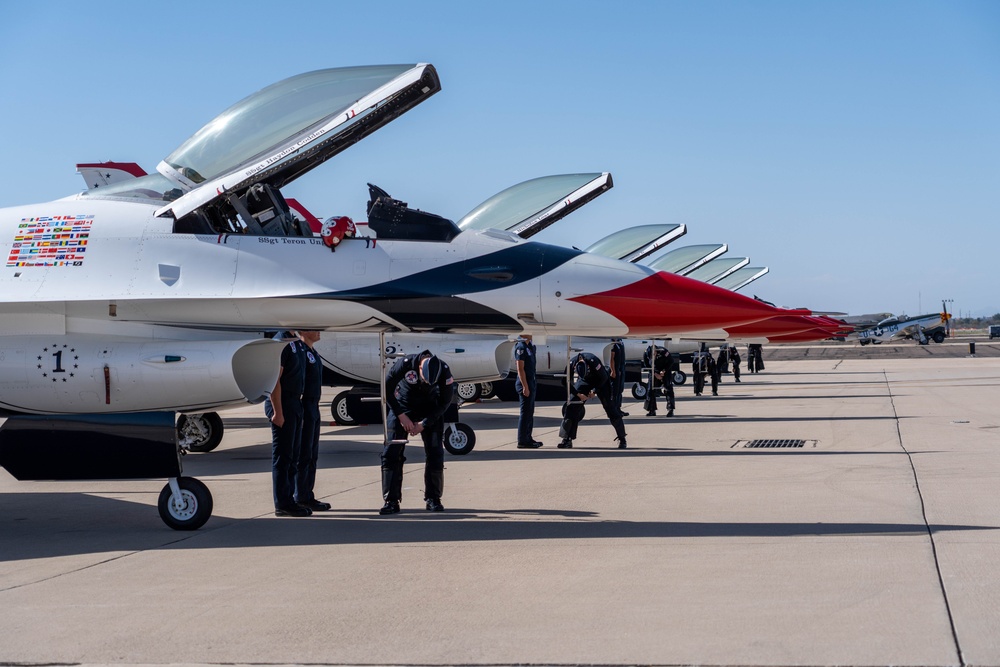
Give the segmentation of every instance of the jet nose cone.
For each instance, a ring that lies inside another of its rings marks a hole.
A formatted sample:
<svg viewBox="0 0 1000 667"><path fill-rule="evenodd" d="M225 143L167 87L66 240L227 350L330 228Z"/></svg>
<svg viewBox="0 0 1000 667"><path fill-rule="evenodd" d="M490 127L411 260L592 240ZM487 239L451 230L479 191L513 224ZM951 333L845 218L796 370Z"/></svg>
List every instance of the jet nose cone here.
<svg viewBox="0 0 1000 667"><path fill-rule="evenodd" d="M607 291L573 298L572 300L608 313L623 322L628 328L629 334L643 336L701 331L754 322L781 314L780 310L767 304L700 281L665 272L658 272L630 284Z"/></svg>

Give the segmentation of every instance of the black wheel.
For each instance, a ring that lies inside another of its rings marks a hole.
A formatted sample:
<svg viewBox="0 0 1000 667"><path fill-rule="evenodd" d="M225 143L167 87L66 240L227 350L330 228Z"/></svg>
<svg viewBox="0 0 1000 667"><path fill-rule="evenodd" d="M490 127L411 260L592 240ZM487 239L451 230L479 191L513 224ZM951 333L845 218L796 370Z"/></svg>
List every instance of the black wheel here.
<svg viewBox="0 0 1000 667"><path fill-rule="evenodd" d="M485 383L480 383L481 399L488 399L492 398L496 395L496 391L494 386L492 382L483 382Z"/></svg>
<svg viewBox="0 0 1000 667"><path fill-rule="evenodd" d="M224 433L224 426L221 417L216 413L209 413L180 415L177 422L177 432L178 442L181 447L193 452L203 453L212 451L220 444Z"/></svg>
<svg viewBox="0 0 1000 667"><path fill-rule="evenodd" d="M479 385L475 383L459 383L456 388L456 393L463 402L475 402L481 397L481 390Z"/></svg>
<svg viewBox="0 0 1000 667"><path fill-rule="evenodd" d="M676 385L684 385L687 379L687 374L683 371L679 370L675 370L673 376L673 383Z"/></svg>
<svg viewBox="0 0 1000 667"><path fill-rule="evenodd" d="M453 455L468 455L473 449L476 442L476 437L472 428L463 423L455 423L446 425L443 443L446 450Z"/></svg>
<svg viewBox="0 0 1000 667"><path fill-rule="evenodd" d="M932 339L935 343L940 344L944 342L945 338L945 333L938 331L933 334Z"/></svg>
<svg viewBox="0 0 1000 667"><path fill-rule="evenodd" d="M631 394L634 400L644 400L647 393L647 389L645 385L641 383L633 383L631 390Z"/></svg>
<svg viewBox="0 0 1000 667"><path fill-rule="evenodd" d="M161 490L158 501L158 508L161 519L171 528L177 530L196 530L205 524L212 514L213 506L213 498L207 486L195 478L189 477L178 477L177 481L180 489L180 499L175 499L169 483Z"/></svg>
<svg viewBox="0 0 1000 667"><path fill-rule="evenodd" d="M358 424L357 420L353 418L349 411L348 407L347 398L350 392L344 391L336 395L331 404L332 416L337 424L343 426L354 426Z"/></svg>

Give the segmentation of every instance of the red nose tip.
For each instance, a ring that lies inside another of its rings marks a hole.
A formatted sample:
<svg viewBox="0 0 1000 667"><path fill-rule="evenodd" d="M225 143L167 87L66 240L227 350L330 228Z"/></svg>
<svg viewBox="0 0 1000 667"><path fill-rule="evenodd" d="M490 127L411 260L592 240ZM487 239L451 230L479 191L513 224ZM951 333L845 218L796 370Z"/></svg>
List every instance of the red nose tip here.
<svg viewBox="0 0 1000 667"><path fill-rule="evenodd" d="M572 300L603 311L625 323L631 335L645 336L702 331L749 323L787 313L767 304L700 281L665 272L658 272L633 283L605 292L577 297Z"/></svg>

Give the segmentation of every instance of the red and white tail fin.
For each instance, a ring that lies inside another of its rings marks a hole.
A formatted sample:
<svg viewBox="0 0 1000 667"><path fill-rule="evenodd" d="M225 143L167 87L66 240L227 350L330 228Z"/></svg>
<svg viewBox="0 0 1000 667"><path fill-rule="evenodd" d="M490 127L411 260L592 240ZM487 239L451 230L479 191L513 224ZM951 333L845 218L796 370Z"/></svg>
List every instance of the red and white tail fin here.
<svg viewBox="0 0 1000 667"><path fill-rule="evenodd" d="M121 182L147 175L145 171L136 163L125 163L108 161L100 163L81 163L76 165L77 171L86 182L88 190Z"/></svg>

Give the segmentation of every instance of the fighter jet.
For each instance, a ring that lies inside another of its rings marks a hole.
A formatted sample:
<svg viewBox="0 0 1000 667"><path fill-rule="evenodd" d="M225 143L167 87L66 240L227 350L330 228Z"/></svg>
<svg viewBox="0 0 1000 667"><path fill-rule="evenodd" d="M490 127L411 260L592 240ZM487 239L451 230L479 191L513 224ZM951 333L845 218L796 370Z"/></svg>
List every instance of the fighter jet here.
<svg viewBox="0 0 1000 667"><path fill-rule="evenodd" d="M0 429L0 463L18 479L169 478L157 504L162 520L174 529L197 529L211 516L212 498L205 484L183 475L174 425L177 413L197 412L260 401L275 384L282 343L262 338L260 332L278 329L318 329L328 331L416 331L618 335L658 334L666 324L685 330L751 322L774 315L773 307L700 283L570 249L536 243L502 230L464 231L450 220L418 211L374 188L370 189L373 238L345 239L334 252L291 212L281 188L436 94L441 86L433 65L419 64L338 68L306 73L278 82L242 100L202 128L158 165L156 173L111 183L60 200L0 209L0 247L7 258L0 282L0 410L9 417Z"/></svg>

